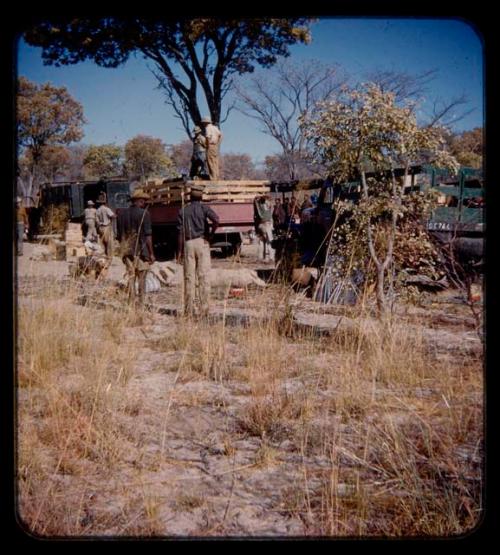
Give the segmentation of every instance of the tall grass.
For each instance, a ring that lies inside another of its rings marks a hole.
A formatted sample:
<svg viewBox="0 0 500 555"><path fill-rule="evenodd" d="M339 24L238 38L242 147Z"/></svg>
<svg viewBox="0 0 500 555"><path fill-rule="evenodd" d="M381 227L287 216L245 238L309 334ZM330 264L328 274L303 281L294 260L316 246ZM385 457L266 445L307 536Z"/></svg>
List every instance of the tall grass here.
<svg viewBox="0 0 500 555"><path fill-rule="evenodd" d="M262 507L301 521L305 534L327 536L444 536L464 533L476 525L482 513L482 377L480 361L457 355L440 360L430 348L422 332L401 320L381 325L370 317L370 307L357 306L331 337L322 337L311 331L297 331L293 325L294 301L288 289L276 286L274 291L252 297L252 307L261 306L265 317L249 327L229 327L225 321L210 323L171 318L161 337L139 341L130 338L130 328L142 330L148 318L124 312L76 306L74 290L68 289L57 299L45 295L19 302L18 361L18 440L19 514L27 529L41 535L117 534L156 535L171 533L170 524L162 520L160 492L145 488L122 492L126 500L121 510L92 514L86 477L91 470L104 483L120 470L136 469L142 452L133 444L133 430L124 427L124 417L140 423L148 400L135 397L130 379L141 347L174 356L161 370L171 385L163 413L150 415L161 458L168 450L168 419L182 395L174 389L194 378L209 391L234 392L220 401L196 388L189 393L192 408L208 406L223 413L226 424L222 456L235 459L238 453L237 441L247 438L259 442L253 462L244 467L270 473L286 460L291 473L288 487L274 491L272 482ZM177 499L174 510L191 511L207 502L184 492ZM79 487L66 489L68 480L76 478ZM228 501L222 521L229 520Z"/></svg>
<svg viewBox="0 0 500 555"><path fill-rule="evenodd" d="M127 322L123 314L90 310L73 304L75 291L69 287L57 300L51 297L30 299L21 299L18 306L18 371L17 375L18 395L18 440L17 461L19 478L18 505L20 519L29 530L39 534L78 534L81 530L79 520L64 509L75 501L62 498L63 485L60 475L84 475L87 461L98 461L103 468L113 469L125 448L115 421L117 412L122 409L123 399L120 395L129 379L133 353L120 343L120 334Z"/></svg>

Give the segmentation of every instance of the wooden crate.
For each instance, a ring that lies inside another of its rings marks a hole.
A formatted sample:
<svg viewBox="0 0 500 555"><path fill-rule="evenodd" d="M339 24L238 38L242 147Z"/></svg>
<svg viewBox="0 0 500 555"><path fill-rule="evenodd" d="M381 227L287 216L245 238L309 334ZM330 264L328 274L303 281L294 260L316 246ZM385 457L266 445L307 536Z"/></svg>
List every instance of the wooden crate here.
<svg viewBox="0 0 500 555"><path fill-rule="evenodd" d="M212 181L206 180L200 181L174 182L170 182L166 180L151 180L142 187L150 196L153 202L165 204L185 202L189 202L190 198L191 185L203 186L204 190L202 200L207 201L244 202L252 202L256 196L269 192L270 190L268 181L258 180L224 180Z"/></svg>

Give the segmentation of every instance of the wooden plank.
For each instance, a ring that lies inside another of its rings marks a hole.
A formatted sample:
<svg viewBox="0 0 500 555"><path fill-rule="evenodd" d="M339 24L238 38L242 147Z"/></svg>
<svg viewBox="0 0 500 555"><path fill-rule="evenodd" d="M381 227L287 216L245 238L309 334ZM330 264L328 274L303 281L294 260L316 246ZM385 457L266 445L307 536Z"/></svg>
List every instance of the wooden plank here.
<svg viewBox="0 0 500 555"><path fill-rule="evenodd" d="M196 185L211 186L215 185L226 186L259 186L257 185L265 186L270 185L270 180L219 180L215 181L207 180L200 180L198 181L187 181L186 184L191 185L195 184Z"/></svg>

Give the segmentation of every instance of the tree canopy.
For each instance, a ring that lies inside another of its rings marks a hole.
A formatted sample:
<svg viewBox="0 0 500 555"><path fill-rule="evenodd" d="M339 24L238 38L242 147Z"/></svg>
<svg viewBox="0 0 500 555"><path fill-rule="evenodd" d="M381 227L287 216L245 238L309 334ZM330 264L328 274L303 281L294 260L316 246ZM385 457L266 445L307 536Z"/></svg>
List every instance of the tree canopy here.
<svg viewBox="0 0 500 555"><path fill-rule="evenodd" d="M263 132L274 138L282 148L281 157L287 166L288 180L301 179L313 175L307 167L305 138L298 123L298 117L311 110L316 103L332 97L346 82L346 75L336 65L326 65L317 60L309 60L301 62L292 62L287 60L278 62L274 71L264 73L252 78L250 82L237 87L239 98L241 102L239 109L242 113L259 121Z"/></svg>
<svg viewBox="0 0 500 555"><path fill-rule="evenodd" d="M331 176L339 182L347 181L358 175L361 179L361 201L356 210L355 224L362 228L368 251L377 273L376 284L377 305L381 316L385 315L387 309L385 283L385 274L391 275L398 220L403 217L405 210L403 200L405 183L411 165L429 161L453 171L458 168L457 162L444 147L444 140L440 128L418 126L411 102L398 107L395 93L383 91L380 86L369 83L353 90L346 89L340 98L318 104L314 113L306 115L301 119L305 136L310 139L311 149L317 162L325 165ZM394 172L395 168L404 168L404 176L398 183ZM382 175L370 181L367 177L368 170L378 172ZM361 235L354 243L361 244Z"/></svg>
<svg viewBox="0 0 500 555"><path fill-rule="evenodd" d="M20 149L18 163L18 185L23 196L27 198L35 198L41 181L45 179L55 177L68 161L64 149L58 148L81 139L83 135L82 126L85 122L82 105L71 96L65 87L55 87L49 83L41 84L34 83L24 77L20 77L18 81L17 108L17 136Z"/></svg>
<svg viewBox="0 0 500 555"><path fill-rule="evenodd" d="M279 57L289 55L289 46L299 42L309 42L308 19L303 17L285 18L251 18L247 19L213 18L176 19L123 16L119 17L84 17L80 18L52 17L42 21L34 28L24 34L29 45L43 47L43 59L46 64L65 65L91 60L104 67L116 67L126 62L132 53L138 53L154 63L155 73L170 103L181 120L186 131L190 136L190 121L198 126L202 116L198 102L198 88L200 87L213 122L219 124L223 121L222 100L232 86L232 77L236 74L252 73L257 65L268 67L275 63Z"/></svg>
<svg viewBox="0 0 500 555"><path fill-rule="evenodd" d="M42 149L47 145L62 145L77 141L82 138L83 134L81 127L84 121L82 105L71 96L65 87L55 87L49 83L38 85L21 76L18 83L17 110L17 121L18 141L21 146L28 148L35 163L39 160L42 154Z"/></svg>
<svg viewBox="0 0 500 555"><path fill-rule="evenodd" d="M123 168L123 148L113 144L107 144L103 145L90 145L87 149L83 161L86 178L99 178L107 176L113 176L121 173Z"/></svg>
<svg viewBox="0 0 500 555"><path fill-rule="evenodd" d="M126 143L124 151L125 153L125 171L130 176L146 179L153 176L163 176L169 173L173 170L173 164L166 152L165 145L160 139L144 135L137 135Z"/></svg>

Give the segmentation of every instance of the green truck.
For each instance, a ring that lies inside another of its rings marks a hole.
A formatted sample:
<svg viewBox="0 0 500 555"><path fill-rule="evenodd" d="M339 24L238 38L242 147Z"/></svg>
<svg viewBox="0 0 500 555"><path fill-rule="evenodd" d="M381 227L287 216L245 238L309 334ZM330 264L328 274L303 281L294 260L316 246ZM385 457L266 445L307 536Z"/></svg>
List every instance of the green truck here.
<svg viewBox="0 0 500 555"><path fill-rule="evenodd" d="M484 184L482 172L471 168L462 167L456 176L452 176L444 171L433 168L426 168L425 173L429 180L424 186L429 186L439 192L438 204L427 223L427 229L443 243L451 243L462 259L475 259L479 260L483 257L485 229L485 211Z"/></svg>

